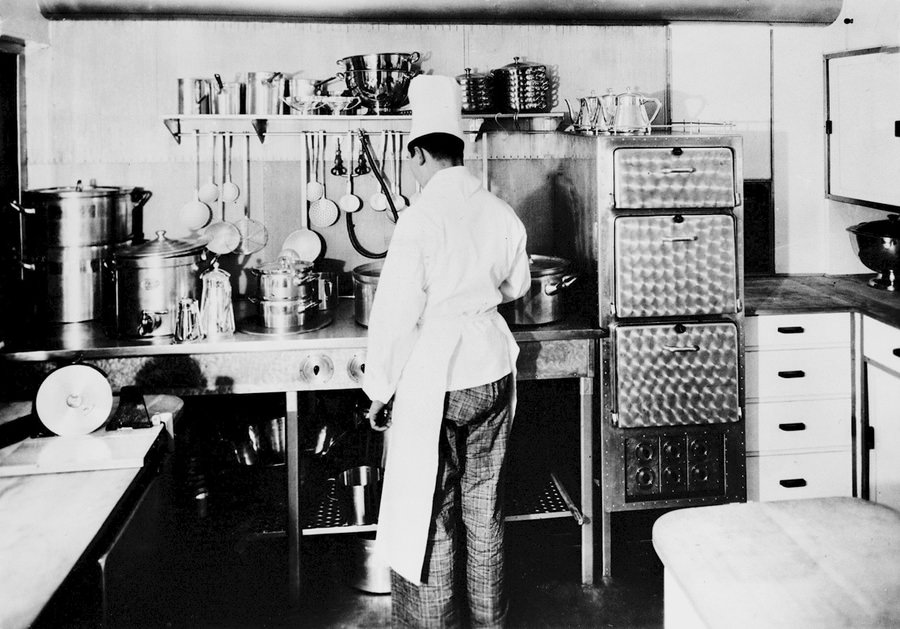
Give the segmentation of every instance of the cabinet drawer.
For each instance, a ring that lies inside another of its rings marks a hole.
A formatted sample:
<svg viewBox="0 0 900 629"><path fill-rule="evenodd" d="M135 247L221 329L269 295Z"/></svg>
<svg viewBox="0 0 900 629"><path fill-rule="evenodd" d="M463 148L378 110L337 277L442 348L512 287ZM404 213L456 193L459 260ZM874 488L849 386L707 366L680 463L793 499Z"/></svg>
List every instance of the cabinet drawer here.
<svg viewBox="0 0 900 629"><path fill-rule="evenodd" d="M849 396L851 392L851 358L849 349L840 347L798 351L794 350L784 350L765 352L749 352L745 353L746 377L746 391L748 400L761 400L783 398L797 398L821 396L833 397L838 396Z"/></svg>
<svg viewBox="0 0 900 629"><path fill-rule="evenodd" d="M865 358L873 360L885 367L900 373L900 329L883 323L868 317L864 317L863 326L863 353Z"/></svg>
<svg viewBox="0 0 900 629"><path fill-rule="evenodd" d="M747 500L762 501L852 495L852 464L851 451L847 451L789 455L768 455L747 457Z"/></svg>
<svg viewBox="0 0 900 629"><path fill-rule="evenodd" d="M800 347L850 345L851 331L851 319L849 313L805 313L797 314L755 316L745 317L745 344L747 348L776 349L790 347Z"/></svg>
<svg viewBox="0 0 900 629"><path fill-rule="evenodd" d="M850 448L852 442L850 426L851 418L851 398L835 399L781 402L759 402L746 404L746 452L768 452L818 448L823 449Z"/></svg>

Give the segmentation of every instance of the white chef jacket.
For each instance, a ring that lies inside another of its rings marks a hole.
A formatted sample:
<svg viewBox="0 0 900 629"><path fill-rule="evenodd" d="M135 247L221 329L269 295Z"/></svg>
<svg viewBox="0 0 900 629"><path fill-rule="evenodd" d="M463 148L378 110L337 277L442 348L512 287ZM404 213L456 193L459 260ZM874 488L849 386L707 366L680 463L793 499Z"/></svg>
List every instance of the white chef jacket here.
<svg viewBox="0 0 900 629"><path fill-rule="evenodd" d="M525 228L511 207L488 191L464 166L441 169L427 182L417 202L403 213L394 231L369 317L368 345L363 389L370 399L386 402L394 399L376 547L385 556L391 567L412 583L420 583L438 466L438 441L445 392L486 384L514 372L518 349L506 323L495 307L524 295L531 285Z"/></svg>

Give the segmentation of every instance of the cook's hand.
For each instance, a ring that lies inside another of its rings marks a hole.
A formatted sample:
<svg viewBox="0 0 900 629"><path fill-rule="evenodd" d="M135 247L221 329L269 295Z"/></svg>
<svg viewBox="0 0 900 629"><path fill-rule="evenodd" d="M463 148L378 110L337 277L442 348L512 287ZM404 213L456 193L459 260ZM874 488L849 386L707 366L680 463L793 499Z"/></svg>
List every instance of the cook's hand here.
<svg viewBox="0 0 900 629"><path fill-rule="evenodd" d="M378 400L373 400L368 411L367 416L370 426L373 430L381 432L386 430L390 427L391 423L390 417L386 415L386 405Z"/></svg>

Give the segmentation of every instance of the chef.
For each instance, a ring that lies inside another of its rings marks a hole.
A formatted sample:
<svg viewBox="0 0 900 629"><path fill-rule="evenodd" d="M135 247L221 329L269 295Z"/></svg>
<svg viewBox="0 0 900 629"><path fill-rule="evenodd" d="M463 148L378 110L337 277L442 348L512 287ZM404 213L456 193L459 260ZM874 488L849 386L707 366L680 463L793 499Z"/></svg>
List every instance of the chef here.
<svg viewBox="0 0 900 629"><path fill-rule="evenodd" d="M525 228L511 207L483 187L481 181L464 167L460 88L452 77L419 75L410 82L411 129L407 142L410 169L422 188L420 196L397 222L379 281L370 316L364 390L371 401L368 421L379 430L385 405L393 400L376 547L392 568L392 617L395 626L448 627L463 625L498 628L505 622L507 603L504 589L502 484L506 446L515 407L515 362L519 350L497 305L523 296L531 285Z"/></svg>

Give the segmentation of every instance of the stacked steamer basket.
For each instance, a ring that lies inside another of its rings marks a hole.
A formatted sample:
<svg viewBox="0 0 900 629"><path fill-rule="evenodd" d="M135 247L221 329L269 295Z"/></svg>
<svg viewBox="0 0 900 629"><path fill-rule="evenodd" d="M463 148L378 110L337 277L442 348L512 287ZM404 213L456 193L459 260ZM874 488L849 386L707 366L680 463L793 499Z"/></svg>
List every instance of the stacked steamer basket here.
<svg viewBox="0 0 900 629"><path fill-rule="evenodd" d="M494 87L493 75L489 73L485 74L473 73L471 68L465 68L465 74L456 76L456 80L461 88L461 96L462 112L467 114L488 113L495 112Z"/></svg>
<svg viewBox="0 0 900 629"><path fill-rule="evenodd" d="M22 204L12 204L21 213L20 250L27 292L33 295L39 317L49 323L64 323L88 321L100 318L108 299L109 285L103 270L103 262L111 248L134 237L136 227L140 227L139 211L151 196L150 192L139 188L125 189L116 187L84 186L80 182L75 186L24 191Z"/></svg>
<svg viewBox="0 0 900 629"><path fill-rule="evenodd" d="M261 266L253 270L258 279L258 316L255 322L259 331L273 333L291 333L305 330L317 323L319 311L318 286L318 274L313 271L311 264L293 261L285 256L276 261Z"/></svg>
<svg viewBox="0 0 900 629"><path fill-rule="evenodd" d="M493 71L497 105L504 111L510 113L543 113L549 111L551 104L551 81L546 65L521 61L519 57L514 57L514 62Z"/></svg>

